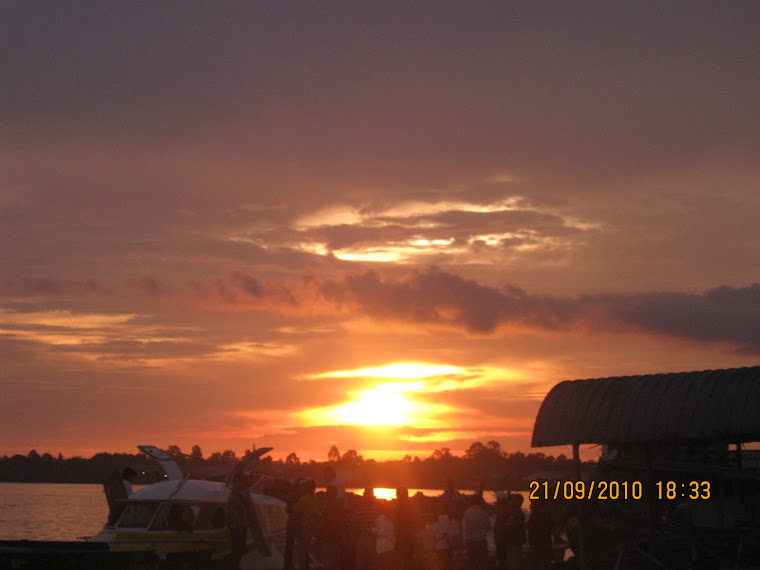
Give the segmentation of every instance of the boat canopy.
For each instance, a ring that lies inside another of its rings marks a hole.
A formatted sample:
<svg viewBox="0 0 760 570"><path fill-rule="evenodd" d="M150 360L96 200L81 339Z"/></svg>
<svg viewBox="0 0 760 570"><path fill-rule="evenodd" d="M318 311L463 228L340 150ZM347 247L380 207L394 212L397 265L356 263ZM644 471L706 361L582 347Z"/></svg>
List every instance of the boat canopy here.
<svg viewBox="0 0 760 570"><path fill-rule="evenodd" d="M129 497L130 501L164 501L168 500L177 501L226 503L230 490L222 483L211 481L190 479L183 482L179 481L169 480L150 485L135 492ZM278 499L264 495L254 494L255 503L262 504L283 505L284 503ZM180 485L179 491L174 490Z"/></svg>
<svg viewBox="0 0 760 570"><path fill-rule="evenodd" d="M760 441L760 366L742 368L564 381L554 386L546 396L536 417L532 439L532 447L590 444L635 444L667 442L736 443Z"/></svg>

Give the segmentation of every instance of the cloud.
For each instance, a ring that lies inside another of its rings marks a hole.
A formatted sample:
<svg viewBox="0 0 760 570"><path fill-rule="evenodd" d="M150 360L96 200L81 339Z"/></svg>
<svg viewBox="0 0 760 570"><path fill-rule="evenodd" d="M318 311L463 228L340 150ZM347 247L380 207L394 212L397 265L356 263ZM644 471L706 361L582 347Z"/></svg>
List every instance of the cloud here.
<svg viewBox="0 0 760 570"><path fill-rule="evenodd" d="M286 309L295 307L298 303L297 298L288 285L269 281L265 282L243 271L233 271L225 278L219 278L213 283L197 281L190 284L192 295L196 300L214 304L219 307L256 308L262 309L269 308L275 308Z"/></svg>
<svg viewBox="0 0 760 570"><path fill-rule="evenodd" d="M502 184L498 195L491 195L488 200L478 200L470 196L470 188L439 191L423 199L411 200L402 196L388 197L380 203L342 204L322 208L294 219L291 225L274 231L253 232L237 237L270 251L285 248L346 261L429 264L451 264L495 263L530 258L535 262L538 255L567 256L584 244L590 233L598 229L598 224L571 217L555 208L534 205L524 198L511 192L508 184Z"/></svg>
<svg viewBox="0 0 760 570"><path fill-rule="evenodd" d="M341 281L329 280L319 284L320 293L328 300L338 305L348 304L371 316L386 319L396 319L424 323L451 324L464 327L471 332L489 333L494 331L508 308L517 304L519 299L525 299L525 293L515 287L503 291L433 268L422 272L415 271L407 279L395 281L383 280L379 273L372 271L347 276Z"/></svg>
<svg viewBox="0 0 760 570"><path fill-rule="evenodd" d="M760 283L741 288L723 286L710 290L703 294L669 293L656 293L625 296L600 296L598 300L610 309L610 316L620 322L643 330L673 336L705 341L737 343L740 351L752 354L760 353Z"/></svg>
<svg viewBox="0 0 760 570"><path fill-rule="evenodd" d="M145 277L138 279L130 279L128 282L129 285L138 289L149 296L162 296L169 295L171 292L168 286L155 277Z"/></svg>
<svg viewBox="0 0 760 570"><path fill-rule="evenodd" d="M7 280L0 285L0 294L7 296L59 296L68 293L109 293L110 289L104 285L97 279L92 278L81 280L67 280L52 278L24 278Z"/></svg>
<svg viewBox="0 0 760 570"><path fill-rule="evenodd" d="M297 318L320 315L344 320L364 316L374 319L457 329L476 335L503 335L510 329L562 335L571 333L604 334L655 334L679 339L732 344L737 351L751 354L760 353L760 284L738 287L723 285L700 294L679 292L607 293L574 296L536 295L513 285L496 287L435 267L402 273L367 270L333 279L308 275L299 281L265 280L241 270L231 271L227 276L204 282L194 281L170 286L154 276L127 280L126 286L139 295L130 301L133 333L122 329L106 332L96 320L123 319L125 300L120 298L121 313L111 309L101 312L81 308L87 299L107 307L119 287L107 287L98 280L68 281L51 278L5 282L1 293L10 297L1 316L7 330L25 323L24 334L63 338L64 330L55 326L70 327L74 338L82 339L123 333L148 336L113 340L141 342L175 342L187 333L180 330L153 340L154 329L143 327L137 317L140 313L140 295L152 300L151 310L161 313L181 305L189 309L200 306L218 310L272 311ZM195 340L184 349L167 345L154 345L158 353L182 350L191 353ZM116 353L129 352L129 345L111 345ZM222 344L233 344L239 341L228 337ZM59 299L55 304L43 302L46 298ZM91 331L83 330L91 323L97 323ZM28 327L32 321L40 325L34 329Z"/></svg>
<svg viewBox="0 0 760 570"><path fill-rule="evenodd" d="M262 286L259 280L251 276L241 272L234 272L232 275L232 281L244 292L256 298L261 298L263 294Z"/></svg>
<svg viewBox="0 0 760 570"><path fill-rule="evenodd" d="M114 360L147 363L154 361L169 361L175 363L182 359L190 359L195 360L219 354L219 347L210 343L187 341L162 341L118 339L104 342L79 342L75 344L62 344L55 346L54 350L82 355L90 354L96 357L101 361Z"/></svg>
<svg viewBox="0 0 760 570"><path fill-rule="evenodd" d="M760 285L755 284L742 288L723 286L702 294L674 293L600 294L575 297L556 297L532 295L516 287L495 288L434 268L415 272L402 279L384 279L376 270L349 275L340 280L326 280L318 284L319 291L327 300L339 306L348 306L357 311L375 318L460 327L472 333L491 334L502 324L554 332L568 332L574 329L592 332L649 333L695 340L735 343L739 350L754 353L760 352Z"/></svg>

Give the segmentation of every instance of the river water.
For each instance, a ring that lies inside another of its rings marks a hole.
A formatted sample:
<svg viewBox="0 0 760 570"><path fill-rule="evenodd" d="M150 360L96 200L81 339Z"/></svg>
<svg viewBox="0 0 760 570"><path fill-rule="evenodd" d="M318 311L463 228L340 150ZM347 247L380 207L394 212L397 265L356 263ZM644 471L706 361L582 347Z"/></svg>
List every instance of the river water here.
<svg viewBox="0 0 760 570"><path fill-rule="evenodd" d="M0 483L0 540L74 540L78 537L93 536L107 520L107 506L102 485L88 484L4 483Z"/></svg>

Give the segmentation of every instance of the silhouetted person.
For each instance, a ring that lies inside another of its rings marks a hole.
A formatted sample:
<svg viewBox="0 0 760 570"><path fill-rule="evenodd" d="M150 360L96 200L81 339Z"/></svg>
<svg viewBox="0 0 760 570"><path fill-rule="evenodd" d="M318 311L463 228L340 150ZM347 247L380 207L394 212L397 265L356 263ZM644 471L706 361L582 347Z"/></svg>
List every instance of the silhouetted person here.
<svg viewBox="0 0 760 570"><path fill-rule="evenodd" d="M214 510L211 521L212 528L217 529L224 528L226 523L225 518L225 510L219 507Z"/></svg>
<svg viewBox="0 0 760 570"><path fill-rule="evenodd" d="M347 517L344 500L337 498L337 488L333 485L329 485L326 489L326 499L322 509L321 537L322 541L321 558L325 570L339 570L342 566L341 561L345 559L347 522Z"/></svg>
<svg viewBox="0 0 760 570"><path fill-rule="evenodd" d="M297 522L298 554L298 560L301 568L308 570L309 566L310 552L310 548L312 540L316 532L319 517L320 505L319 498L315 495L316 485L315 481L310 479L303 484L303 493L294 506L291 514Z"/></svg>
<svg viewBox="0 0 760 570"><path fill-rule="evenodd" d="M127 467L120 473L115 469L109 477L103 484L109 509L108 521L108 525L114 526L127 506L127 498L132 494L133 490L132 484L137 474L134 469Z"/></svg>
<svg viewBox="0 0 760 570"><path fill-rule="evenodd" d="M247 539L247 532L251 519L252 504L247 486L247 478L241 473L237 473L233 480L233 485L227 500L227 523L230 533L230 546L231 552L230 565L232 569L237 570L240 564L240 560L246 549Z"/></svg>
<svg viewBox="0 0 760 570"><path fill-rule="evenodd" d="M249 490L250 482L245 474L237 473L234 478L227 502L227 525L230 531L231 567L236 570L239 568L241 558L246 551L248 531L250 529L260 553L265 556L271 555L268 544L265 539L254 508Z"/></svg>
<svg viewBox="0 0 760 570"><path fill-rule="evenodd" d="M377 562L376 566L377 570L398 570L399 566L397 557L395 528L391 516L391 504L387 501L376 501L377 515L373 527L373 531L376 541Z"/></svg>
<svg viewBox="0 0 760 570"><path fill-rule="evenodd" d="M498 501L497 512L493 529L499 570L519 570L521 566L522 554L522 546L525 542L525 518L521 508L524 499L521 494L512 494Z"/></svg>
<svg viewBox="0 0 760 570"><path fill-rule="evenodd" d="M461 521L464 511L467 507L467 502L462 494L461 494L456 490L452 479L448 478L445 482L444 487L444 491L439 497L439 503L446 506L447 509L456 520Z"/></svg>
<svg viewBox="0 0 760 570"><path fill-rule="evenodd" d="M553 521L547 500L535 500L531 502L531 513L527 523L527 527L528 541L531 554L536 570L547 570L549 569L553 559L552 539Z"/></svg>
<svg viewBox="0 0 760 570"><path fill-rule="evenodd" d="M453 565L454 551L461 542L461 534L458 522L454 518L451 514L449 504L440 504L441 511L435 524L435 547L439 570L453 570Z"/></svg>
<svg viewBox="0 0 760 570"><path fill-rule="evenodd" d="M354 570L374 570L377 556L376 551L376 540L373 529L377 513L373 489L369 487L364 489L364 494L351 516L349 527L354 538L355 548L355 559Z"/></svg>
<svg viewBox="0 0 760 570"><path fill-rule="evenodd" d="M410 570L418 567L417 555L417 534L424 529L424 523L417 504L409 499L407 487L398 487L396 491L396 509L395 516L396 548L398 552L399 569Z"/></svg>
<svg viewBox="0 0 760 570"><path fill-rule="evenodd" d="M286 528L286 540L284 556L284 570L292 570L293 566L293 554L295 541L300 523L297 514L293 512L293 508L303 494L305 481L300 477L290 489L288 498L286 502L286 507L288 514L288 520Z"/></svg>
<svg viewBox="0 0 760 570"><path fill-rule="evenodd" d="M345 508L346 494L345 488L342 482L338 477L336 472L332 466L329 465L324 468L323 474L326 488L331 485L335 487L336 491L336 497L340 500L344 502L344 506Z"/></svg>
<svg viewBox="0 0 760 570"><path fill-rule="evenodd" d="M167 530L174 530L186 532L191 532L193 529L195 519L194 514L189 505L177 503L171 505L169 515L166 526Z"/></svg>
<svg viewBox="0 0 760 570"><path fill-rule="evenodd" d="M485 506L483 498L481 494L474 494L471 499L471 506L464 511L462 522L463 528L463 538L468 558L472 568L478 570L486 568L488 557L487 534L491 527L489 515L483 506Z"/></svg>
<svg viewBox="0 0 760 570"><path fill-rule="evenodd" d="M667 501L664 506L662 517L662 536L667 546L668 553L666 558L667 562L675 568L685 568L690 567L694 537L693 520L688 502Z"/></svg>
<svg viewBox="0 0 760 570"><path fill-rule="evenodd" d="M511 506L509 500L510 495L506 492L502 491L497 494L496 512L494 520L493 532L494 538L494 543L496 551L497 566L498 570L503 570L507 567L506 542L504 536L505 529L510 513Z"/></svg>

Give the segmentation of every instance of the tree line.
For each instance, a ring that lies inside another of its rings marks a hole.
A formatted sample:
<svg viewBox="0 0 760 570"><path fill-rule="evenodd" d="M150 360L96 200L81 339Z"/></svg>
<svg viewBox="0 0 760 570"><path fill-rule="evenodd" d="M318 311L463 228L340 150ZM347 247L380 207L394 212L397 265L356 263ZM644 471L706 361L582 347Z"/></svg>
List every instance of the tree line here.
<svg viewBox="0 0 760 570"><path fill-rule="evenodd" d="M540 453L504 452L496 440L485 443L475 441L461 456L453 454L449 448L441 448L424 458L407 455L399 460L377 461L371 458L365 459L355 450L351 449L342 454L336 444L329 448L325 461L310 460L302 462L295 452L276 460L267 455L258 461L256 471L280 478L293 480L300 477L310 478L322 485L325 467L331 466L339 475L346 487L375 487L442 488L446 479L452 479L460 489L525 489L531 476L548 472L563 473L573 471L572 461L562 454L556 457ZM99 453L90 458L54 456L32 450L26 455L3 456L0 460L0 482L97 483L101 483L116 470L129 466L138 472L137 484L148 484L164 477L160 466L144 454ZM194 445L188 455L176 445L169 445L166 449L187 474L200 478L221 478L240 460L233 450L215 452L206 458L198 445Z"/></svg>

